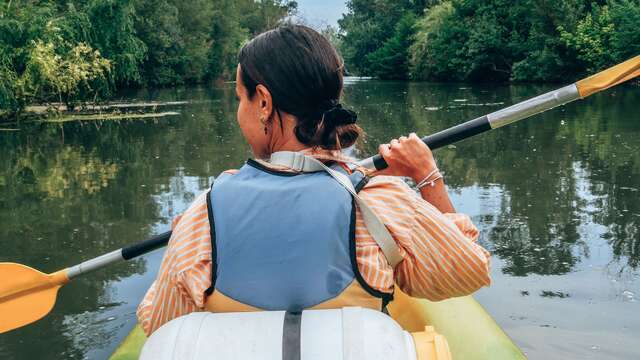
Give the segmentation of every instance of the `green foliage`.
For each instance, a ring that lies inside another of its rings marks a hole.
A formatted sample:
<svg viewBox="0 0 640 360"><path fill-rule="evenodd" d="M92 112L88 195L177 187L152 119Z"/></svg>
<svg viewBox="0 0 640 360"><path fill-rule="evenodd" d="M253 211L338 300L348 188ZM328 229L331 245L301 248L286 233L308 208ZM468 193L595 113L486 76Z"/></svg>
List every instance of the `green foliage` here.
<svg viewBox="0 0 640 360"><path fill-rule="evenodd" d="M386 50L381 50L377 55L368 56L384 46L396 33L396 27L405 14L414 10L413 3L407 0L398 1L372 0L351 0L347 2L348 13L338 22L343 33L340 50L345 60L347 70L360 75L371 75L375 72L384 72L384 66L379 66L371 61L379 61L386 62L390 61L388 52L392 50L393 44L388 44ZM398 40L400 40L401 34L398 34Z"/></svg>
<svg viewBox="0 0 640 360"><path fill-rule="evenodd" d="M179 20L178 10L170 0L135 0L136 15L135 28L138 35L148 48L147 55L142 65L143 76L147 84L154 86L170 85L182 83L181 74L185 59L182 55L183 40Z"/></svg>
<svg viewBox="0 0 640 360"><path fill-rule="evenodd" d="M427 10L424 16L416 24L417 30L409 52L410 69L411 77L419 79L451 79L460 80L455 76L457 70L461 65L457 59L457 54L461 41L455 41L463 36L464 29L455 23L453 7L450 2L445 2Z"/></svg>
<svg viewBox="0 0 640 360"><path fill-rule="evenodd" d="M427 10L424 17L419 21L415 42L410 53L412 77L418 79L490 81L503 81L509 79L516 59L524 57L527 50L527 38L533 25L528 14L532 6L526 2L512 3L508 1L453 1L440 4Z"/></svg>
<svg viewBox="0 0 640 360"><path fill-rule="evenodd" d="M296 1L268 0L258 1L252 0L218 0L213 12L210 33L210 46L208 51L209 71L209 77L216 79L220 78L229 80L235 78L237 63L237 53L241 46L253 36L280 25L286 17L296 11L297 5Z"/></svg>
<svg viewBox="0 0 640 360"><path fill-rule="evenodd" d="M596 2L589 0L538 1L534 0L509 1L505 0L462 0L411 2L401 2L390 5L377 0L355 0L347 2L349 11L339 23L343 32L342 49L348 67L361 75L400 78L408 72L409 78L446 81L532 81L561 82L570 81L627 59L640 53L640 3L636 0L608 0ZM402 48L398 30L406 13L421 15L414 27L415 34L404 38L409 46L408 52ZM423 12L416 9L423 5Z"/></svg>
<svg viewBox="0 0 640 360"><path fill-rule="evenodd" d="M210 0L201 0L179 1L174 0L174 4L178 11L179 17L179 23L182 35L181 56L185 59L181 73L184 82L192 83L203 81L209 74L209 48L211 44L211 24L222 20L223 16L217 17L214 16L214 9L221 5L224 0L220 0L213 2ZM229 53L236 54L238 48L228 49Z"/></svg>
<svg viewBox="0 0 640 360"><path fill-rule="evenodd" d="M612 36L611 42L614 50L616 59L626 59L640 54L640 2L636 0L616 0L610 2L609 8L615 31Z"/></svg>
<svg viewBox="0 0 640 360"><path fill-rule="evenodd" d="M142 83L141 64L147 53L147 46L136 34L134 26L135 8L132 0L92 0L87 3L86 11L92 25L91 43L100 50L102 55L111 60L113 65L112 82L120 86L134 85Z"/></svg>
<svg viewBox="0 0 640 360"><path fill-rule="evenodd" d="M249 30L240 26L239 22L235 21L239 16L239 10L235 0L220 0L220 6L214 12L214 16L218 21L213 22L211 33L212 42L209 56L210 62L209 69L215 78L222 77L220 78L230 79L234 77L237 64L236 53L243 43L249 36Z"/></svg>
<svg viewBox="0 0 640 360"><path fill-rule="evenodd" d="M607 5L601 8L595 8L592 13L587 14L585 18L579 21L574 33L567 32L561 25L558 29L561 35L561 39L564 43L566 47L572 50L576 53L576 58L584 64L588 72L594 72L613 62L613 56L610 46L614 28Z"/></svg>
<svg viewBox="0 0 640 360"><path fill-rule="evenodd" d="M70 104L71 100L84 98L93 95L93 84L105 81L111 66L110 61L101 57L98 51L83 43L78 44L64 52L50 42L45 43L41 39L33 42L29 50L29 57L24 73L16 80L17 97L23 106L31 102L47 102L53 100Z"/></svg>
<svg viewBox="0 0 640 360"><path fill-rule="evenodd" d="M593 7L592 11L579 21L575 29L571 32L565 30L563 26L558 27L562 40L567 48L571 50L580 64L587 72L592 73L613 65L622 60L637 55L640 51L640 4L624 0L622 1L610 1L608 5Z"/></svg>
<svg viewBox="0 0 640 360"><path fill-rule="evenodd" d="M251 37L268 30L280 25L285 18L296 11L298 2L286 0L236 0L232 2L236 5L238 11L237 16L240 26L248 31Z"/></svg>
<svg viewBox="0 0 640 360"><path fill-rule="evenodd" d="M196 83L219 78L231 79L235 75L236 57L239 48L251 36L277 26L297 9L296 1L274 0L190 0L68 0L62 1L0 0L0 114L17 113L27 104L38 102L62 101L70 105L77 101L104 98L123 87L144 85L163 86L187 83Z"/></svg>
<svg viewBox="0 0 640 360"><path fill-rule="evenodd" d="M0 64L0 109L16 109L17 107L15 92L16 75L14 71L8 66L4 64Z"/></svg>
<svg viewBox="0 0 640 360"><path fill-rule="evenodd" d="M10 8L8 2L0 18L0 81L0 105L11 113L15 113L29 103L38 102L64 102L71 106L73 101L93 98L97 92L107 91L111 62L101 56L99 51L89 45L91 24L89 17L71 2L57 7L52 4L36 4L24 1L15 3ZM59 11L63 11L66 16L60 16Z"/></svg>
<svg viewBox="0 0 640 360"><path fill-rule="evenodd" d="M400 20L396 26L394 34L382 44L382 46L366 56L367 61L371 64L370 70L372 75L385 79L406 79L408 76L408 50L411 45L416 17L412 12L407 12Z"/></svg>

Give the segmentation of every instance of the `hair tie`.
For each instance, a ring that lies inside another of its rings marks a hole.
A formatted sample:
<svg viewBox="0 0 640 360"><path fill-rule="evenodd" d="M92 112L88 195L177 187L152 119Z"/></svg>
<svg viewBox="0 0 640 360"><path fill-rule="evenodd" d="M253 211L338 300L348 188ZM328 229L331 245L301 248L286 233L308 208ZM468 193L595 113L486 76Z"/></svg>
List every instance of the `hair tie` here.
<svg viewBox="0 0 640 360"><path fill-rule="evenodd" d="M329 124L336 126L344 125L355 124L357 120L357 115L354 111L343 108L341 104L335 101L333 106L327 110L323 112L323 120Z"/></svg>

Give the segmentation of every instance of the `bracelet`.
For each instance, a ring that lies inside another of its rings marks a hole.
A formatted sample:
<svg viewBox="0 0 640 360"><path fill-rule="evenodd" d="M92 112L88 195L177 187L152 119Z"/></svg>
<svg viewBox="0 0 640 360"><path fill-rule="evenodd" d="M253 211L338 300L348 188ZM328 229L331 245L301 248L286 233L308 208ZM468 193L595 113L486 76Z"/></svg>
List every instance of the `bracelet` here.
<svg viewBox="0 0 640 360"><path fill-rule="evenodd" d="M416 185L417 189L420 189L428 184L430 184L432 187L435 186L435 181L436 181L443 178L443 175L440 173L438 168L437 167L432 171L421 181Z"/></svg>
<svg viewBox="0 0 640 360"><path fill-rule="evenodd" d="M423 184L422 184L417 188L420 189L428 184L432 187L434 187L436 181L443 178L444 177L440 174L439 173L436 177L429 181Z"/></svg>

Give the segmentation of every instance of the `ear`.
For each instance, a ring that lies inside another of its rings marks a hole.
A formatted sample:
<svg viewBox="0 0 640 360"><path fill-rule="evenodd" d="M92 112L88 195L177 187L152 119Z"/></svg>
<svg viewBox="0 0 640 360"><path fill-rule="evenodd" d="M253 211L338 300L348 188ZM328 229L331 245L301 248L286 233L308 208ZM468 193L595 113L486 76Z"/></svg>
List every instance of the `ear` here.
<svg viewBox="0 0 640 360"><path fill-rule="evenodd" d="M259 114L265 119L269 119L273 111L273 103L271 94L267 88L264 85L260 84L256 86L256 95L255 95L257 102L258 100Z"/></svg>

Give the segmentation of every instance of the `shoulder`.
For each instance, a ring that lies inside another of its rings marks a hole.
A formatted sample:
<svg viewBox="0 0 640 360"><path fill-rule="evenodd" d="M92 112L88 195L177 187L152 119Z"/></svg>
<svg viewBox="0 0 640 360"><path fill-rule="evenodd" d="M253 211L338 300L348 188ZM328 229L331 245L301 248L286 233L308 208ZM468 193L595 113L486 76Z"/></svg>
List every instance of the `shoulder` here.
<svg viewBox="0 0 640 360"><path fill-rule="evenodd" d="M414 207L417 200L420 199L416 191L410 188L401 178L389 176L378 176L371 179L367 185L363 188L359 194L362 197L368 200L379 201L392 205L403 205L403 207Z"/></svg>
<svg viewBox="0 0 640 360"><path fill-rule="evenodd" d="M224 171L220 174L222 175L224 174L233 175L239 172L239 169L231 169Z"/></svg>
<svg viewBox="0 0 640 360"><path fill-rule="evenodd" d="M421 199L414 190L409 187L401 178L386 176L379 176L371 179L365 188L360 191L359 195L375 212L393 233L400 231L404 232L411 228L416 216L416 208Z"/></svg>

